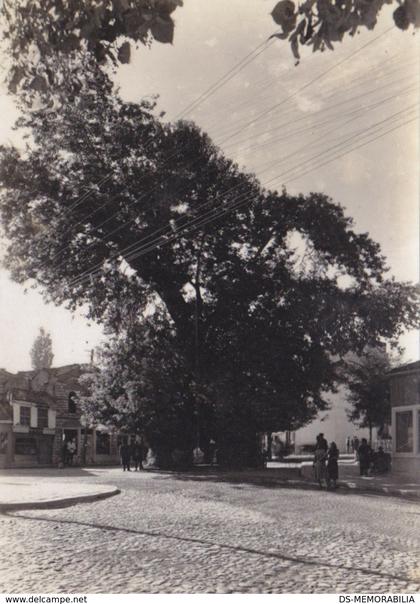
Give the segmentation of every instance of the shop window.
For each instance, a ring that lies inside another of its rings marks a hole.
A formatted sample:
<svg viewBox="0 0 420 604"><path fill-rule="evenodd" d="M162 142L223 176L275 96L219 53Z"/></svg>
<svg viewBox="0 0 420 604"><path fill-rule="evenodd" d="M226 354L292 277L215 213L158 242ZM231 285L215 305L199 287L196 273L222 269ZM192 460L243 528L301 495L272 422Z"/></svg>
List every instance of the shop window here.
<svg viewBox="0 0 420 604"><path fill-rule="evenodd" d="M21 406L20 409L20 419L19 423L22 425L26 425L29 426L30 424L30 407Z"/></svg>
<svg viewBox="0 0 420 604"><path fill-rule="evenodd" d="M77 394L74 392L70 392L68 396L68 412L71 413L76 413L77 411L77 404L76 406L77 399Z"/></svg>
<svg viewBox="0 0 420 604"><path fill-rule="evenodd" d="M403 412L396 412L396 452L405 453L413 453L413 411L405 411Z"/></svg>
<svg viewBox="0 0 420 604"><path fill-rule="evenodd" d="M15 454L20 455L35 456L37 453L37 447L35 438L20 435L16 435L15 440Z"/></svg>
<svg viewBox="0 0 420 604"><path fill-rule="evenodd" d="M41 428L48 428L48 409L46 408L38 408L38 427Z"/></svg>
<svg viewBox="0 0 420 604"><path fill-rule="evenodd" d="M100 432L96 432L96 453L102 455L109 455L110 453L110 435L107 433Z"/></svg>

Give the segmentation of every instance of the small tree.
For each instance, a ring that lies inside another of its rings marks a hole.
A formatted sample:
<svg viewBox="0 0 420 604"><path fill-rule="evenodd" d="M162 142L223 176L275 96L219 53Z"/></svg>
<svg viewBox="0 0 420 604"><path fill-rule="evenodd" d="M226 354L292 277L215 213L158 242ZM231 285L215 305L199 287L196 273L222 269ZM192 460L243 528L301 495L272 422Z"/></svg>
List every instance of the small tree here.
<svg viewBox="0 0 420 604"><path fill-rule="evenodd" d="M31 352L31 360L33 369L42 369L51 367L54 356L52 350L52 340L50 334L45 331L41 326L39 335L35 339Z"/></svg>
<svg viewBox="0 0 420 604"><path fill-rule="evenodd" d="M345 366L346 380L349 392L348 399L352 406L346 413L351 421L369 429L369 442L372 443L372 431L374 426L382 430L390 418L390 408L389 385L386 373L391 369L391 359L385 351L375 348L368 348L361 357L352 357L346 361Z"/></svg>
<svg viewBox="0 0 420 604"><path fill-rule="evenodd" d="M106 345L97 351L99 364L97 370L83 377L81 381L87 388L89 395L81 398L81 402L85 413L90 420L106 424L129 434L141 434L154 453L159 467L168 468L174 465L176 451L181 452L184 463L191 463L196 424L194 402L191 392L192 388L191 377L178 346L175 332L162 313L156 311L153 316L145 318L140 324L132 324L130 328L110 337Z"/></svg>

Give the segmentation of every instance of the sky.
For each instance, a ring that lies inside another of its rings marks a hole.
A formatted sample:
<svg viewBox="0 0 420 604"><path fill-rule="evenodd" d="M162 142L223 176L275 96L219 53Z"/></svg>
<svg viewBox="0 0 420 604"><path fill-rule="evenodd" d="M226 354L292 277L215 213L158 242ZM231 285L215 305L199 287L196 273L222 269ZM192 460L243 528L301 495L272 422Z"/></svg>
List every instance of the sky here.
<svg viewBox="0 0 420 604"><path fill-rule="evenodd" d="M174 45L153 44L150 49L142 46L133 52L130 64L119 68L114 80L124 99L135 102L148 95L159 95L158 109L166 112L164 119L192 119L211 135L223 151L247 171L255 172L266 187L281 189L284 184L290 193L323 192L344 206L348 214L354 218L356 231L369 233L379 243L387 259L390 273L400 280L419 282L419 185L418 176L419 146L417 110L419 98L418 79L418 36L392 28L392 7L386 7L375 29L346 40L332 52L318 53L305 52L297 67L286 41L266 41L277 29L270 15L274 0L185 0L184 6L173 13L176 23ZM81 311L76 315L43 302L41 294L11 282L6 271L0 269L0 315L1 323L0 366L12 371L27 369L30 365L29 351L41 325L52 334L55 365L87 361L91 351L102 339L102 328L85 320ZM11 128L17 115L12 101L4 89L0 99L0 142L17 140ZM405 361L419 359L419 335L413 332L402 337L401 344L406 348ZM185 109L216 81L220 87L194 110ZM219 79L258 47L244 67L225 81Z"/></svg>

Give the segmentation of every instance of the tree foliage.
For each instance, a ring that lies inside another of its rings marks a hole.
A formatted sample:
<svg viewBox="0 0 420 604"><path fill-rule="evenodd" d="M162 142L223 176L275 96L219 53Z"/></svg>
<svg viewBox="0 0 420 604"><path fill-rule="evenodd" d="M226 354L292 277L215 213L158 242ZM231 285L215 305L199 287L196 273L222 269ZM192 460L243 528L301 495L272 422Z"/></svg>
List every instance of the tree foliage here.
<svg viewBox="0 0 420 604"><path fill-rule="evenodd" d="M33 140L24 153L6 146L0 150L1 220L10 245L4 261L13 278L20 283L30 280L40 286L50 300L73 308L87 303L91 318L105 323L108 329L117 334L131 325L140 325L145 312L152 306L161 308L176 333L177 344L187 368L213 402L216 433L230 434L237 444L249 442L255 432L298 428L326 406L324 392L334 390L339 377L334 359L386 339L396 340L404 329L419 325L418 289L386 278L386 264L378 245L366 233L358 234L341 206L324 195L293 196L263 189L254 176L243 172L214 146L211 140L192 123L162 124L152 115L150 103L128 104L109 93L109 81L93 66L90 81L73 104L57 110L30 112L19 123L32 132ZM199 224L205 211L212 222ZM245 203L230 209L239 199Z"/></svg>
<svg viewBox="0 0 420 604"><path fill-rule="evenodd" d="M98 352L98 366L96 371L84 377L83 381L90 393L82 402L86 414L92 420L107 424L129 434L141 434L147 444L157 456L159 466L169 467L174 464L173 453L178 450L183 456L186 461L193 450L196 425L194 399L192 392L192 376L185 363L177 341L175 330L169 325L166 317L158 311L140 323L130 324L130 327L113 336L109 340Z"/></svg>
<svg viewBox="0 0 420 604"><path fill-rule="evenodd" d="M130 62L132 44L149 44L154 40L163 43L172 43L174 35L173 11L184 3L180 0L4 0L0 8L0 22L3 44L11 64L7 78L9 90L13 93L19 93L20 100L31 106L40 102L46 107L58 101L61 105L67 101L62 91L63 83L72 88L71 96L77 95L83 84L83 71L79 62L94 61L99 65L116 67ZM374 28L379 14L385 4L395 3L394 21L401 30L420 26L419 0L308 0L298 3L288 0L280 0L273 9L271 15L282 31L273 35L282 39L288 39L295 57L299 59L299 46L312 46L313 50L333 49L333 44L343 39L347 35L354 35L361 27Z"/></svg>
<svg viewBox="0 0 420 604"><path fill-rule="evenodd" d="M9 90L14 93L18 91L31 104L35 93L45 98L60 90L64 80L72 81L73 93L77 93L82 84L83 74L77 66L81 57L91 57L101 65L110 64L114 66L130 62L131 43L149 45L154 40L163 43L173 43L174 23L171 15L183 0L4 0L0 9L0 21L6 50L12 64L8 77Z"/></svg>
<svg viewBox="0 0 420 604"><path fill-rule="evenodd" d="M52 340L50 334L45 331L41 326L39 335L36 338L30 353L31 357L32 367L37 370L51 367L54 356L52 350Z"/></svg>
<svg viewBox="0 0 420 604"><path fill-rule="evenodd" d="M369 428L371 441L372 435L372 428L376 427L382 430L385 424L391 421L391 412L388 373L392 367L391 359L384 349L367 348L360 356L350 356L346 359L344 367L347 387L349 392L348 400L351 404L348 414L349 420L362 426Z"/></svg>
<svg viewBox="0 0 420 604"><path fill-rule="evenodd" d="M342 41L346 35L354 36L362 26L370 30L376 26L379 14L384 6L388 4L395 4L396 8L393 14L395 25L402 30L406 30L411 26L418 28L420 24L420 4L418 0L307 0L297 3L291 0L280 0L275 6L271 14L276 24L280 26L282 31L273 35L273 37L288 40L295 58L300 59L299 47L304 46L311 46L314 51L334 50L334 43Z"/></svg>

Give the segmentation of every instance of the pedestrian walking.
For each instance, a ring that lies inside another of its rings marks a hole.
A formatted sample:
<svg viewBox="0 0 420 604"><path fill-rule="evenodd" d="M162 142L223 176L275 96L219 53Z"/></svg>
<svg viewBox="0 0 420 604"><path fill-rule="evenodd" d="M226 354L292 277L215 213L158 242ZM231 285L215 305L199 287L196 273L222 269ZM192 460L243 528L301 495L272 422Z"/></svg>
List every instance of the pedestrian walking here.
<svg viewBox="0 0 420 604"><path fill-rule="evenodd" d="M327 465L327 483L328 487L333 487L331 488L336 489L337 485L338 475L338 467L339 451L335 442L331 442L328 452Z"/></svg>
<svg viewBox="0 0 420 604"><path fill-rule="evenodd" d="M124 441L121 445L120 448L120 452L121 462L123 467L123 471L131 471L130 468L130 462L131 452L130 447L127 442L128 441Z"/></svg>
<svg viewBox="0 0 420 604"><path fill-rule="evenodd" d="M142 464L143 460L143 448L141 443L139 442L135 442L132 444L131 451L131 456L134 464L135 470L135 471L142 470L144 469Z"/></svg>
<svg viewBox="0 0 420 604"><path fill-rule="evenodd" d="M371 460L372 452L371 448L368 444L366 438L362 438L360 446L358 448L358 456L360 467L360 476L368 476L368 472Z"/></svg>
<svg viewBox="0 0 420 604"><path fill-rule="evenodd" d="M346 451L349 455L352 444L352 440L349 435L346 439Z"/></svg>
<svg viewBox="0 0 420 604"><path fill-rule="evenodd" d="M318 483L321 489L323 488L323 481L325 481L327 487L327 470L326 466L327 456L327 450L323 447L318 447L315 449L313 467L314 471L314 478Z"/></svg>

